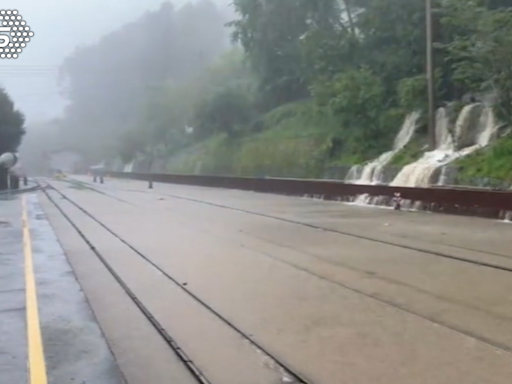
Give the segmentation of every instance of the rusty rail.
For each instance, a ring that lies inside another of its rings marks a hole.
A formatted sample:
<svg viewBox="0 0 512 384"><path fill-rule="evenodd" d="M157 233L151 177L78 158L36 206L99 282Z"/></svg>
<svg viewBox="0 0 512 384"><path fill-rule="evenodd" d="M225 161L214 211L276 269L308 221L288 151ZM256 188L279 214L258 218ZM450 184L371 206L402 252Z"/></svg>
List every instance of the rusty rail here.
<svg viewBox="0 0 512 384"><path fill-rule="evenodd" d="M110 176L116 178L139 180L155 183L166 183L243 190L265 193L298 196L316 196L328 200L353 201L357 196L366 195L378 199L380 204L389 204L395 194L399 193L402 199L413 203L420 209L431 211L463 215L479 216L493 218L501 218L506 211L512 211L512 191L496 191L477 189L418 188L389 186L385 185L370 185L348 184L340 181L300 179L236 177L222 176L208 176L113 172L106 172Z"/></svg>

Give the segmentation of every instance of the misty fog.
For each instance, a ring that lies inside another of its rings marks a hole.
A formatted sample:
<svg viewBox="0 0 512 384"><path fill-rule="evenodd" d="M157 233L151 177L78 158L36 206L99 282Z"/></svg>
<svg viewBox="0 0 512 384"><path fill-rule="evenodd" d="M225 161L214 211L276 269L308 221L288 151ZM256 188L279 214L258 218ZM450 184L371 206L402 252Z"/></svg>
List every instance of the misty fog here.
<svg viewBox="0 0 512 384"><path fill-rule="evenodd" d="M141 16L145 11L157 9L164 0L117 0L106 2L98 0L81 1L77 0L2 0L2 9L17 9L36 35L17 60L0 60L0 85L3 85L14 100L18 108L25 113L28 124L41 122L59 116L66 101L58 94L57 79L58 69L64 58L71 53L76 46L93 43L102 36ZM189 0L172 0L173 5L181 6ZM215 0L215 3L227 6L231 0Z"/></svg>
<svg viewBox="0 0 512 384"><path fill-rule="evenodd" d="M149 87L159 86L172 79L178 81L206 66L229 47L229 33L224 24L232 19L233 11L229 8L230 0L174 0L170 2L162 0L129 0L109 2L108 6L98 0L84 2L64 0L8 0L3 2L2 9L16 9L33 31L35 35L17 59L0 60L0 86L4 87L26 119L27 132L20 150L25 166L38 168L43 153L64 148L82 149L86 146L96 147L89 153L95 159L105 153L105 148L90 139L93 135L115 138L139 122L137 107L147 103ZM174 16L165 16L161 11L164 3L172 4ZM191 9L191 4L202 4L204 11ZM219 9L208 11L208 3ZM220 11L221 17L215 15Z"/></svg>

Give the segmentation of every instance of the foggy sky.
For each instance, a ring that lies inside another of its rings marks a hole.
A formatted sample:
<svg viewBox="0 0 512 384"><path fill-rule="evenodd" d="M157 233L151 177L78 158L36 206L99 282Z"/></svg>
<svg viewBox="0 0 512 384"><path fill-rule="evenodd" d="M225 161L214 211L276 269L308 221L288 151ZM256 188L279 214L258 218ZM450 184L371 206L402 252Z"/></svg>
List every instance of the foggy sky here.
<svg viewBox="0 0 512 384"><path fill-rule="evenodd" d="M65 102L59 97L56 79L58 67L62 61L76 46L95 42L103 35L137 18L145 12L159 7L165 0L3 0L0 9L16 9L26 22L35 35L17 59L0 59L0 84L5 87L14 100L18 109L25 113L28 123L50 119L59 115ZM178 7L184 4L188 0L171 0L173 4ZM216 3L229 4L231 0L216 0Z"/></svg>

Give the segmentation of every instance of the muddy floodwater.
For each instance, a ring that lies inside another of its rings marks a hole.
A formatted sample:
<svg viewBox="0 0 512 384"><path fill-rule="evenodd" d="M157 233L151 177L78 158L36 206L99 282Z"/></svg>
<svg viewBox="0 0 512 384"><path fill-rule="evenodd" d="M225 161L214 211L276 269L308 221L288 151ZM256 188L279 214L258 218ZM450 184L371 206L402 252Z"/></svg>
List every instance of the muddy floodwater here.
<svg viewBox="0 0 512 384"><path fill-rule="evenodd" d="M259 384L293 382L297 378L316 384L398 384L509 383L512 372L512 304L511 253L510 226L490 220L378 209L328 202L227 190L158 184L151 192L143 182L107 180L100 186L83 177L79 182L92 184L87 188L74 188L68 180L54 183L60 190L151 261L154 266L70 203L61 204L166 329L212 382L230 384ZM61 239L71 230L60 222L57 213L43 197L43 204ZM86 281L88 264L77 259ZM143 353L152 354L152 345L148 344ZM68 239L69 250L79 246ZM89 283L92 296L96 289Z"/></svg>

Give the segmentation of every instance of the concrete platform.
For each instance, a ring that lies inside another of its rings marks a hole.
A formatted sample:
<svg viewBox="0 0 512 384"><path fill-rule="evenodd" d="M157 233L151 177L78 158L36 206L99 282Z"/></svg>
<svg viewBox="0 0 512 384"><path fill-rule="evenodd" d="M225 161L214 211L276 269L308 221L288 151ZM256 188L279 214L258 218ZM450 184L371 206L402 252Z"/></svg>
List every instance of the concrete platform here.
<svg viewBox="0 0 512 384"><path fill-rule="evenodd" d="M107 343L57 239L41 208L36 194L0 197L0 383L10 384L30 382L34 384L93 383L120 384L125 382L110 351Z"/></svg>
<svg viewBox="0 0 512 384"><path fill-rule="evenodd" d="M102 186L81 178L78 182L56 182L55 186L135 247L191 291L274 354L314 383L387 384L509 383L512 372L512 281L510 272L445 258L441 254L512 267L510 225L490 220L421 213L413 213L229 190L157 184L150 191L144 182L106 180ZM59 200L60 204L154 313L215 384L258 384L279 382L284 379L222 325L155 269L70 203ZM93 258L78 257L85 250L48 201L41 200L88 295L96 304L100 321L119 361L134 362L121 335L137 327L146 332L134 313L127 318L127 330L117 328L99 287L94 285L95 273L102 269ZM162 350L156 339L148 340L143 351L147 359L158 358ZM133 370L129 375L128 383L143 383ZM122 295L113 284L108 292L122 300ZM180 371L175 363L166 369L168 373ZM153 367L166 373L162 362Z"/></svg>

